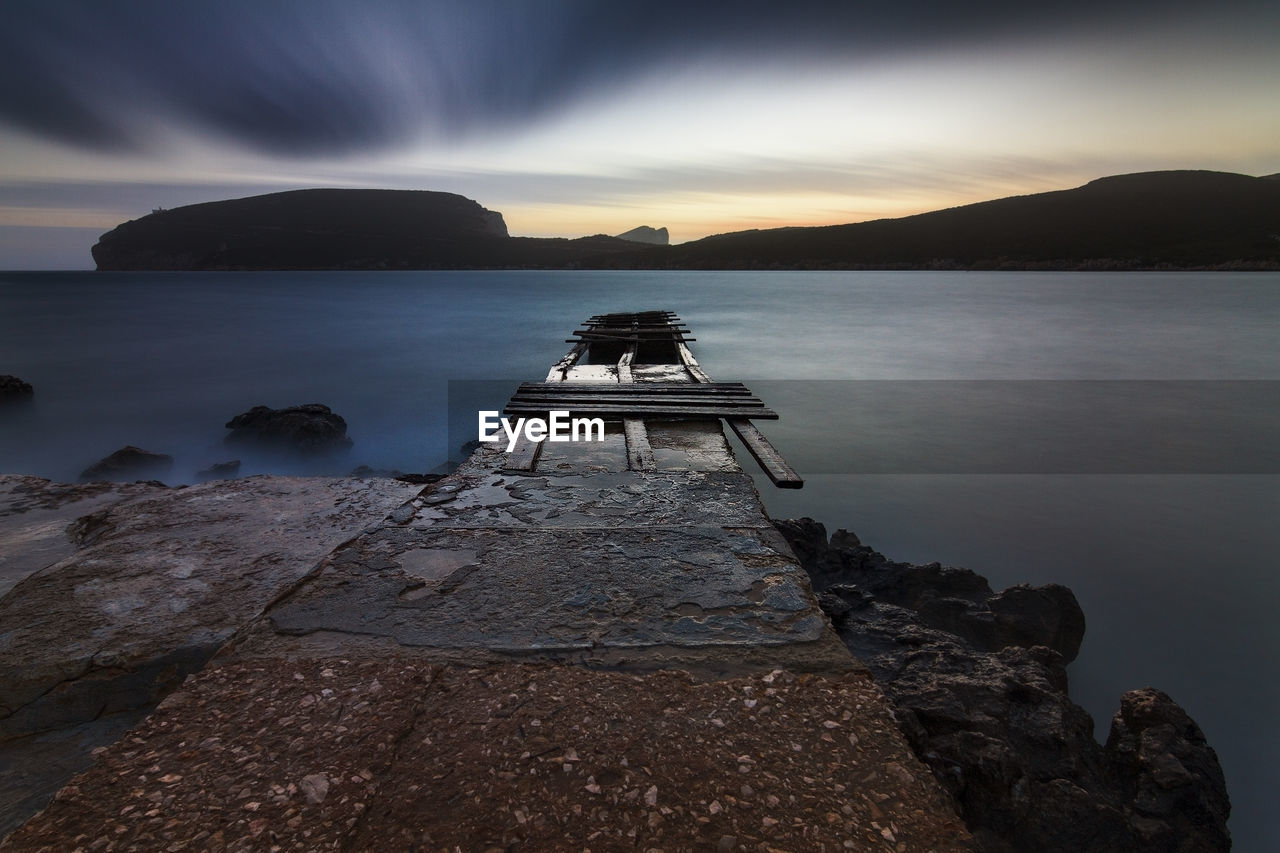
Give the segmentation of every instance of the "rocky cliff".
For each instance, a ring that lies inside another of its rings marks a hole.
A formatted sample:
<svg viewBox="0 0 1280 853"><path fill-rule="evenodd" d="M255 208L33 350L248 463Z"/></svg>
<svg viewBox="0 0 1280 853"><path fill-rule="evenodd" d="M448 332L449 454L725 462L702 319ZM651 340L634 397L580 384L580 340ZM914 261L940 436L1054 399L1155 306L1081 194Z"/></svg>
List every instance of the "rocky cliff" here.
<svg viewBox="0 0 1280 853"><path fill-rule="evenodd" d="M1226 851L1231 845L1226 823L1231 808L1218 758L1195 722L1169 696L1149 687L1124 693L1104 747L1093 738L1093 719L1068 697L1066 666L1076 655L1085 631L1084 615L1070 590L1058 585L1016 586L996 594L983 578L970 570L892 562L842 529L828 540L825 527L809 518L776 522L810 576L821 602L847 647L874 672L915 752L951 794L981 850L1002 853L1017 851Z"/></svg>
<svg viewBox="0 0 1280 853"><path fill-rule="evenodd" d="M896 219L820 227L794 227L729 233L670 247L666 229L642 226L615 237L596 235L577 239L509 237L501 215L461 196L441 192L319 189L279 193L160 211L126 223L103 235L92 251L99 270L431 269L439 268L808 269L1144 269L1157 268L1280 269L1280 180L1217 172L1171 171L1107 177L1075 189L1007 198Z"/></svg>
<svg viewBox="0 0 1280 853"><path fill-rule="evenodd" d="M491 245L509 237L501 215L457 194L438 192L386 190L309 189L199 204L156 212L121 225L102 236L91 251L99 270L299 269L457 266L483 264Z"/></svg>

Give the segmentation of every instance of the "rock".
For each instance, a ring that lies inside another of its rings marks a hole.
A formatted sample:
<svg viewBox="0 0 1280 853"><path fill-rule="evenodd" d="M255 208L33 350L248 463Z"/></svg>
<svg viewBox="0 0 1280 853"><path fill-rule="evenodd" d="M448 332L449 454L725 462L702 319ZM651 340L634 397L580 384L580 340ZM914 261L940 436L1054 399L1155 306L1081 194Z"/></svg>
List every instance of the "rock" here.
<svg viewBox="0 0 1280 853"><path fill-rule="evenodd" d="M226 462L216 463L196 473L197 482L204 482L221 479L233 479L238 475L241 464L241 460L231 460Z"/></svg>
<svg viewBox="0 0 1280 853"><path fill-rule="evenodd" d="M224 440L229 443L255 443L310 454L345 449L352 445L352 440L346 435L347 425L344 419L322 404L313 403L276 410L265 406L257 406L231 419L224 425L233 431Z"/></svg>
<svg viewBox="0 0 1280 853"><path fill-rule="evenodd" d="M102 743L93 735L77 736L57 762L32 758L29 766L13 757L14 744L35 747L84 726L118 734L117 718L131 725L205 663L222 645L313 569L319 559L367 525L413 497L421 489L391 480L255 477L213 482L180 490L98 484L72 487L31 478L0 476L0 557L11 556L23 537L5 522L30 516L41 529L51 529L65 543L39 571L18 581L0 601L0 837L8 831L5 780L21 767L24 788L44 792L43 801L23 800L24 818L47 803L47 798L82 766L70 753L83 754ZM67 512L84 513L64 537Z"/></svg>
<svg viewBox="0 0 1280 853"><path fill-rule="evenodd" d="M667 227L661 227L656 229L649 226L640 226L618 235L618 239L647 244L664 246L669 245L669 233Z"/></svg>
<svg viewBox="0 0 1280 853"><path fill-rule="evenodd" d="M447 475L438 473L427 473L421 474L408 473L393 477L398 481L415 485L425 485L435 483L442 479Z"/></svg>
<svg viewBox="0 0 1280 853"><path fill-rule="evenodd" d="M1071 590L1058 585L1016 586L994 595L983 577L967 570L891 562L843 530L827 541L825 527L809 518L774 522L809 573L820 604L847 647L870 668L894 706L902 730L915 751L952 796L982 851L1227 850L1230 844L1225 824L1230 806L1217 757L1194 722L1166 695L1150 689L1126 693L1105 750L1093 739L1093 719L1069 699L1066 665L1078 652L1085 630L1084 616Z"/></svg>
<svg viewBox="0 0 1280 853"><path fill-rule="evenodd" d="M0 475L0 598L32 575L72 554L80 544L80 537L95 539L108 532L108 527L99 524L101 510L129 498L156 491L145 484L113 484L103 481L81 484L54 483L37 477L18 475Z"/></svg>
<svg viewBox="0 0 1280 853"><path fill-rule="evenodd" d="M34 394L33 386L19 378L11 375L0 375L0 403L17 402L32 399Z"/></svg>
<svg viewBox="0 0 1280 853"><path fill-rule="evenodd" d="M113 527L110 520L110 512L109 507L82 515L65 527L65 533L70 542L78 548L85 547L94 544L112 531Z"/></svg>
<svg viewBox="0 0 1280 853"><path fill-rule="evenodd" d="M1105 750L1125 794L1131 828L1148 846L1176 850L1226 850L1231 844L1225 828L1231 809L1219 760L1197 724L1167 695L1150 687L1126 692L1122 697L1120 710L1114 715Z"/></svg>
<svg viewBox="0 0 1280 853"><path fill-rule="evenodd" d="M985 650L997 651L1008 646L1046 645L1063 655L1068 663L1076 658L1085 631L1085 618L1073 593L1061 585L1030 586L1021 584L995 595L985 578L968 569L948 567L936 563L917 565L890 561L846 531L838 529L828 544L825 526L810 518L775 521L808 573L815 591L821 592L831 586L851 583L877 600L914 610L928 626L958 635Z"/></svg>
<svg viewBox="0 0 1280 853"><path fill-rule="evenodd" d="M302 778L299 784L299 788L303 793L309 803L316 804L323 802L327 795L330 785L328 778L321 774L311 774Z"/></svg>
<svg viewBox="0 0 1280 853"><path fill-rule="evenodd" d="M306 189L198 204L156 212L122 224L103 235L91 250L99 270L176 269L326 269L423 268L477 264L510 241L502 214L484 208L474 201L452 193L420 191L348 189Z"/></svg>
<svg viewBox="0 0 1280 853"><path fill-rule="evenodd" d="M1003 644L1024 646L1045 645L1061 653L1068 663L1076 658L1086 630L1084 614L1071 590L1065 586L1052 584L1041 586L1017 585L988 598L987 605L995 615Z"/></svg>
<svg viewBox="0 0 1280 853"><path fill-rule="evenodd" d="M79 550L17 585L0 603L0 740L82 723L113 711L144 707L159 699L280 593L312 569L319 558L362 528L370 517L382 517L415 495L416 488L398 482L319 478L254 477L210 483L185 489L136 490L137 496L88 513L67 531ZM317 513L316 506L331 507L338 499L340 509Z"/></svg>
<svg viewBox="0 0 1280 853"><path fill-rule="evenodd" d="M425 485L437 482L447 476L442 473L408 473L402 472L397 469L376 469L368 465L360 465L351 471L347 476L363 478L382 478L393 479L405 483L419 485Z"/></svg>
<svg viewBox="0 0 1280 853"><path fill-rule="evenodd" d="M82 480L104 480L113 481L150 479L168 473L173 463L173 457L165 454L155 453L130 445L120 449L85 469L80 475Z"/></svg>

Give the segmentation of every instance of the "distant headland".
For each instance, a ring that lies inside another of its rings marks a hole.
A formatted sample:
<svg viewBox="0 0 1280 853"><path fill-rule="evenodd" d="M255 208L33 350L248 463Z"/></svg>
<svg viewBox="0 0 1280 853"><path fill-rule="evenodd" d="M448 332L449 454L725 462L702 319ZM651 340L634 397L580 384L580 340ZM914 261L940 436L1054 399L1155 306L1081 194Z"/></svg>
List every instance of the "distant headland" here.
<svg viewBox="0 0 1280 853"><path fill-rule="evenodd" d="M1074 189L1012 197L901 218L842 225L741 231L670 246L666 229L641 226L616 237L601 234L577 239L510 237L502 215L462 196L444 192L356 189L306 189L160 210L121 225L101 237L91 250L98 270L335 270L505 268L683 269L1115 269L1280 269L1280 175L1257 177L1210 171L1163 171L1101 178Z"/></svg>

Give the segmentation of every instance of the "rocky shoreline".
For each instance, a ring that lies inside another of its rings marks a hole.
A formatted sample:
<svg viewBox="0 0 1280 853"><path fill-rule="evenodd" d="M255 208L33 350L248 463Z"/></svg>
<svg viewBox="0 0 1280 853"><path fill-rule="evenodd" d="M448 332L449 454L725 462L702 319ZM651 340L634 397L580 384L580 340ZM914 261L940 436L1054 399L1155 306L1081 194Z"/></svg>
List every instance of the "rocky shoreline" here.
<svg viewBox="0 0 1280 853"><path fill-rule="evenodd" d="M1077 654L1085 629L1084 615L1070 590L1059 585L1015 586L996 594L982 576L967 569L893 562L841 529L829 538L824 526L810 518L775 522L809 574L823 608L849 650L870 669L893 706L901 729L916 753L951 795L981 851L1221 851L1232 846L1226 824L1231 807L1219 761L1197 724L1167 695L1149 687L1125 692L1104 746L1094 740L1092 718L1069 699L1066 666Z"/></svg>
<svg viewBox="0 0 1280 853"><path fill-rule="evenodd" d="M68 485L27 477L0 477L0 563L16 586L1 599L0 676L0 836L19 825L73 775L91 766L90 751L118 741L191 673L218 672L219 663L205 664L235 634L325 565L322 560L384 523L396 531L413 512L436 512L441 500L456 503L459 482L425 485L386 478L293 478L259 476L172 489L157 483ZM873 676L926 779L926 766L973 834L953 843L986 851L1228 850L1230 805L1218 759L1194 721L1167 696L1150 687L1125 693L1104 747L1093 739L1093 720L1068 697L1066 666L1076 655L1085 632L1085 618L1069 588L1016 586L996 594L982 577L968 570L891 562L843 530L829 537L820 523L803 519L773 522L793 550L840 639ZM524 506L527 488L514 484L496 507ZM74 825L78 793L61 810ZM115 760L130 762L127 747L112 747Z"/></svg>
<svg viewBox="0 0 1280 853"><path fill-rule="evenodd" d="M254 477L172 489L155 482L60 484L32 476L0 476L0 661L0 838L32 814L72 775L90 765L90 750L112 743L147 714L189 674L199 671L228 638L338 545L415 494L421 488L390 479Z"/></svg>

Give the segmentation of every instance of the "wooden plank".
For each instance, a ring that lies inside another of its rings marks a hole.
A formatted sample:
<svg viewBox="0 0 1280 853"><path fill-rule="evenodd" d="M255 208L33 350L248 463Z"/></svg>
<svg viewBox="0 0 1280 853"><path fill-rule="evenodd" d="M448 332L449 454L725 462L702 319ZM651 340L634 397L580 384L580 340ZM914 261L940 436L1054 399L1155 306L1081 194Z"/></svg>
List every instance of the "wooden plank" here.
<svg viewBox="0 0 1280 853"><path fill-rule="evenodd" d="M588 329L584 330L576 330L571 334L580 334L584 331L593 332L611 332L615 331L626 332L635 331L649 333L663 333L676 332L687 333L691 331L687 326L667 323L657 324L629 323L611 324L597 324L587 323Z"/></svg>
<svg viewBox="0 0 1280 853"><path fill-rule="evenodd" d="M777 413L767 408L736 407L708 405L692 406L665 406L657 404L638 404L626 405L604 404L582 405L567 403L556 405L521 403L509 403L503 410L505 414L523 415L536 414L541 415L553 410L570 410L576 417L607 416L616 417L713 419L718 418L778 419Z"/></svg>
<svg viewBox="0 0 1280 853"><path fill-rule="evenodd" d="M684 382L667 380L667 382L647 382L642 388L639 383L626 383L620 388L616 382L574 382L566 384L559 382L521 382L518 391L533 394L544 392L594 394L608 392L657 394L662 393L687 393L702 397L751 397L751 389L741 384L706 384L698 382ZM635 365L631 364L632 375L635 375ZM617 375L617 369L615 365L613 375ZM592 365L597 366L614 366L610 365Z"/></svg>
<svg viewBox="0 0 1280 853"><path fill-rule="evenodd" d="M507 454L503 469L508 470L533 472L541 451L543 442L535 442L528 439L522 432L513 450Z"/></svg>
<svg viewBox="0 0 1280 853"><path fill-rule="evenodd" d="M750 395L749 389L741 383L717 383L659 382L637 383L621 386L615 383L606 383L574 382L570 383L548 382L523 382L517 387L520 392L534 393L545 390L557 393L582 393L586 394L608 392L651 394L668 391L695 394L700 396L720 393L744 395Z"/></svg>
<svg viewBox="0 0 1280 853"><path fill-rule="evenodd" d="M688 372L679 362L658 364L650 363L633 366L633 374L637 383L662 383L679 382L683 384L693 384Z"/></svg>
<svg viewBox="0 0 1280 853"><path fill-rule="evenodd" d="M551 368L547 376L547 382L563 382L567 373L587 350L587 343L578 343Z"/></svg>
<svg viewBox="0 0 1280 853"><path fill-rule="evenodd" d="M631 366L637 351L637 345L633 343L626 350L618 362L618 377L619 383L631 383L634 381L632 375Z"/></svg>
<svg viewBox="0 0 1280 853"><path fill-rule="evenodd" d="M634 471L651 471L656 469L656 462L647 435L647 430L643 420L635 418L625 418L623 422L627 452L628 468Z"/></svg>
<svg viewBox="0 0 1280 853"><path fill-rule="evenodd" d="M679 321L679 318L670 312L644 312L636 314L615 314L595 315L587 319L587 324L620 324L636 322L664 323L671 321Z"/></svg>
<svg viewBox="0 0 1280 853"><path fill-rule="evenodd" d="M780 488L802 488L804 481L786 462L781 455L749 420L734 418L726 418L727 422L775 485Z"/></svg>
<svg viewBox="0 0 1280 853"><path fill-rule="evenodd" d="M681 327L615 326L595 326L584 329L574 330L571 335L635 335L648 339L663 339L674 336L683 336L691 333L689 329Z"/></svg>
<svg viewBox="0 0 1280 853"><path fill-rule="evenodd" d="M664 336L675 334L688 334L691 330L683 325L666 323L653 324L643 323L587 323L580 329L575 329L571 334L596 333L622 333L633 332L645 335Z"/></svg>
<svg viewBox="0 0 1280 853"><path fill-rule="evenodd" d="M731 400L756 399L748 388L718 388L691 382L655 382L589 383L585 382L560 382L519 385L515 393L529 397L577 395L585 398L602 395L635 397L644 396L655 397L665 395L687 397L708 400ZM633 366L623 363L623 375L630 375L634 381ZM612 377L619 375L616 365L611 372Z"/></svg>
<svg viewBox="0 0 1280 853"><path fill-rule="evenodd" d="M695 381L702 383L711 383L712 381L708 374L703 371L694 357L690 349L682 342L676 342L676 348L680 359Z"/></svg>
<svg viewBox="0 0 1280 853"><path fill-rule="evenodd" d="M583 399L598 399L604 397L623 399L679 399L730 403L739 402L759 402L759 398L745 389L740 393L712 390L703 393L697 389L705 387L694 383L681 383L684 389L673 389L669 387L651 387L658 383L623 382L608 388L584 390L569 390L576 382L571 381L533 388L518 388L512 396L532 400L551 398L577 397ZM630 368L624 367L625 373L631 373ZM616 366L612 375L618 375Z"/></svg>
<svg viewBox="0 0 1280 853"><path fill-rule="evenodd" d="M587 320L587 324L627 324L635 322L649 322L658 323L671 322L678 323L682 322L674 313L666 311L656 311L652 312L643 312L631 314L616 314L594 315Z"/></svg>
<svg viewBox="0 0 1280 853"><path fill-rule="evenodd" d="M556 408L582 408L598 406L652 406L689 408L710 407L738 409L745 411L766 407L764 402L756 398L717 398L683 397L672 395L638 396L632 395L526 395L516 394L507 402L510 406L539 407L545 410Z"/></svg>
<svg viewBox="0 0 1280 853"><path fill-rule="evenodd" d="M634 335L625 333L611 334L603 333L601 334L584 334L576 338L565 339L564 343L630 343L635 342L664 343L669 341L682 342L696 342L697 338L687 337L655 336L651 337Z"/></svg>
<svg viewBox="0 0 1280 853"><path fill-rule="evenodd" d="M576 409L595 408L604 406L621 407L689 409L687 408L712 408L730 411L747 411L768 408L763 401L753 398L704 398L696 397L684 398L667 395L658 395L650 397L619 395L615 397L600 395L516 395L508 400L508 407L527 409L533 408L543 410L569 408Z"/></svg>
<svg viewBox="0 0 1280 853"><path fill-rule="evenodd" d="M726 421L773 483L780 488L803 488L803 479L786 462L781 455L750 420L741 418L727 417ZM683 343L677 342L675 346L681 361L694 379L701 384L713 382L708 374L702 370L689 348Z"/></svg>
<svg viewBox="0 0 1280 853"><path fill-rule="evenodd" d="M726 409L734 411L748 412L768 408L763 401L752 398L729 398L725 400L703 400L697 397L672 397L667 394L656 397L583 397L579 396L565 397L527 397L517 394L506 402L508 406L547 411L554 409L594 409L599 406L629 406L633 409L657 406L661 409ZM741 418L751 418L747 413Z"/></svg>
<svg viewBox="0 0 1280 853"><path fill-rule="evenodd" d="M656 338L662 338L683 335L691 332L687 327L671 325L653 326L634 324L619 324L617 325L590 325L586 328L574 330L571 334L576 335L588 335L592 334L601 335L631 334Z"/></svg>

